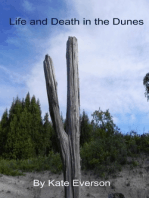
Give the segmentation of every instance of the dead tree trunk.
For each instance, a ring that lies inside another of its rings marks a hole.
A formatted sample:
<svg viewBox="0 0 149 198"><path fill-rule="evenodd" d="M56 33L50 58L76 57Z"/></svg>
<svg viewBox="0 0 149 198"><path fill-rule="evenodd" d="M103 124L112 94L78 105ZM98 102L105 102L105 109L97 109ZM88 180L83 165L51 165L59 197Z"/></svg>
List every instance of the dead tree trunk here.
<svg viewBox="0 0 149 198"><path fill-rule="evenodd" d="M66 54L67 62L67 118L66 116L67 122L67 134L64 130L63 124L61 118L59 110L59 106L57 92L57 84L54 73L54 69L53 65L52 60L48 55L45 56L44 65L44 69L46 82L47 92L49 104L50 113L54 128L58 139L63 166L64 180L69 182L69 186L65 186L65 198L79 198L79 184L75 187L73 181L76 180L80 181L81 174L80 173L80 141L79 118L80 100L79 95L79 86L78 63L78 48L77 39L74 37L69 37L67 43L67 50Z"/></svg>

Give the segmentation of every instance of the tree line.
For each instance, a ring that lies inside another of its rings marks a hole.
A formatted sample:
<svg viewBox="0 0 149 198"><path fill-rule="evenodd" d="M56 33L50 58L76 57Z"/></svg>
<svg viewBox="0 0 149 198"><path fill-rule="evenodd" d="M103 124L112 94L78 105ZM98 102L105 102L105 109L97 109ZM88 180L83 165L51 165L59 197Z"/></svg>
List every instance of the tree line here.
<svg viewBox="0 0 149 198"><path fill-rule="evenodd" d="M133 157L143 153L149 154L149 135L148 133L141 135L137 134L134 130L124 135L120 130L114 123L111 115L109 110L105 111L105 112L99 109L93 112L91 121L88 116L84 110L80 116L80 140L81 167L85 169L89 169L100 170L101 172L105 171L105 168L108 167L108 171L112 173L114 169L120 168L124 164L128 163L127 158L129 156ZM53 127L52 123L49 119L48 113L47 112L42 120L41 112L40 103L35 96L30 97L30 94L28 93L25 98L21 100L17 97L14 99L9 110L6 109L2 116L0 123L0 154L1 158L6 159L12 159L19 160L26 159L35 158L39 156L43 156L47 157L51 151L55 153L59 153L59 148L57 144L56 134ZM67 126L66 120L61 117L65 130Z"/></svg>
<svg viewBox="0 0 149 198"><path fill-rule="evenodd" d="M6 109L2 116L0 123L0 156L9 159L26 159L40 155L47 155L51 149L56 149L55 142L55 137L53 129L52 124L49 120L48 113L45 114L44 119L42 119L41 112L40 103L38 99L37 101L34 95L32 98L28 92L25 99L20 100L18 97L14 99L9 110Z"/></svg>

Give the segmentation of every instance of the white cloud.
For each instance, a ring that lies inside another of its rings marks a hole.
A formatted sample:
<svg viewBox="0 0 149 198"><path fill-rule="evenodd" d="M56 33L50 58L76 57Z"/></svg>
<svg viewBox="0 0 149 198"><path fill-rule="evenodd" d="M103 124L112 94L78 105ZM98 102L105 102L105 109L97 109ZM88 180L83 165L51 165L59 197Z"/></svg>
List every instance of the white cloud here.
<svg viewBox="0 0 149 198"><path fill-rule="evenodd" d="M59 33L49 37L49 40L46 40L46 48L42 52L43 56L34 67L31 73L31 78L28 80L27 85L31 93L35 94L39 98L44 109L48 108L45 83L43 71L43 64L44 54L48 53L53 59L58 87L60 106L62 109L66 108L66 62L65 58L66 50L66 42L69 36L76 36L78 40L79 52L79 65L81 100L81 108L89 112L92 112L100 107L103 110L109 109L111 113L115 115L114 119L120 122L120 121L116 114L127 115L125 114L134 112L131 117L131 121L135 122L136 118L135 112L140 112L147 113L149 110L149 106L144 95L143 78L148 71L148 63L149 59L148 55L149 45L149 35L148 37L149 26L147 25L149 21L148 17L148 9L149 5L146 0L130 1L126 0L114 1L85 1L80 1L76 0L68 3L68 6L73 7L73 13L76 12L76 15L81 21L84 17L93 21L94 18L109 19L111 24L108 26L95 26L92 22L92 26L85 26L81 25L77 26L69 26L65 32L60 31L62 27L59 27ZM144 26L135 25L125 26L120 25L116 26L112 26L112 18L115 17L123 20L131 19L144 20ZM126 125L128 120L129 119L124 119Z"/></svg>
<svg viewBox="0 0 149 198"><path fill-rule="evenodd" d="M20 75L20 74L9 69L5 67L0 65L0 69L2 73L3 72L4 73L3 78L5 78L5 75L7 79L11 80L11 83L24 84L25 84L29 77L29 75Z"/></svg>

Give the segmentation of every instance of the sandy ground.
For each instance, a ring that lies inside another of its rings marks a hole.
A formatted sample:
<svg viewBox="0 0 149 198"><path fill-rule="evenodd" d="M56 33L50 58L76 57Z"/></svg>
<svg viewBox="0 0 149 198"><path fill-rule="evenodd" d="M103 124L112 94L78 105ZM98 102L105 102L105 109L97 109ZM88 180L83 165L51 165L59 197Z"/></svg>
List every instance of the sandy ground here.
<svg viewBox="0 0 149 198"><path fill-rule="evenodd" d="M108 198L108 194L113 193L121 193L127 198L149 198L149 157L141 161L140 159L140 166L137 167L130 170L130 168L126 167L114 178L110 177L107 179L100 178L95 175L91 174L91 172L82 172L81 181L109 181L111 185L103 186L81 186L81 198ZM26 173L26 176L16 176L16 177L1 175L0 178L0 198L64 198L64 186L48 186L48 180L52 180L59 181L63 180L63 175L53 174L47 170L46 172L34 173ZM34 180L38 180L45 183L43 187L39 186L33 186ZM102 182L99 184L104 185Z"/></svg>

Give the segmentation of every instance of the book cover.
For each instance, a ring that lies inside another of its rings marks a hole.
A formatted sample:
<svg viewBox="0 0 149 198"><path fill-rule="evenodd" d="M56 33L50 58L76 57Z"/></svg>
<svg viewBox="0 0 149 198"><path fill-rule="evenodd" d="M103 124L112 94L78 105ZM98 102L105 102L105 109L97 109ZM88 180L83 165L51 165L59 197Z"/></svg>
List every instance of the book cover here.
<svg viewBox="0 0 149 198"><path fill-rule="evenodd" d="M148 31L149 27L148 10L149 6L147 0L117 1L102 1L54 0L38 1L32 0L12 1L0 1L0 118L0 198L7 198L33 198L66 197L77 198L81 197L122 198L148 198L149 194L149 110L148 97L149 67L148 44L149 40Z"/></svg>

